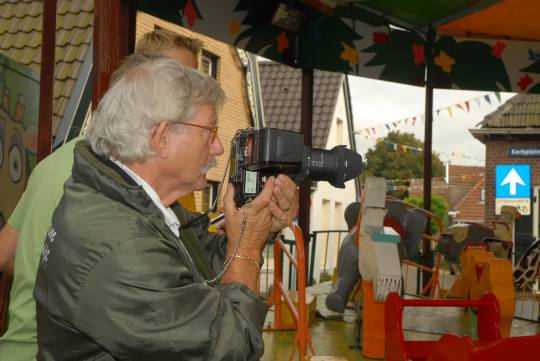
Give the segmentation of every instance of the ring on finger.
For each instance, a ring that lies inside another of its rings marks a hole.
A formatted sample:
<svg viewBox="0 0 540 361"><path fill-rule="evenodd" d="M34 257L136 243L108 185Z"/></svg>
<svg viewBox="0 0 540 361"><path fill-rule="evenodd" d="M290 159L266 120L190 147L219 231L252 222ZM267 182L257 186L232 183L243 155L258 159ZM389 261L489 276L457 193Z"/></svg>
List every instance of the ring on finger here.
<svg viewBox="0 0 540 361"><path fill-rule="evenodd" d="M288 207L287 207L284 209L282 209L283 212L287 212L291 209L289 205Z"/></svg>

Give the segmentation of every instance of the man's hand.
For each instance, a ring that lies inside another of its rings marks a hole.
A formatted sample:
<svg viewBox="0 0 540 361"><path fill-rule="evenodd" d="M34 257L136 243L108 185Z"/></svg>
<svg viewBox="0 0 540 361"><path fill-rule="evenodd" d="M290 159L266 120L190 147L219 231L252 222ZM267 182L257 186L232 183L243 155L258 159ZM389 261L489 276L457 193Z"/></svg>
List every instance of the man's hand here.
<svg viewBox="0 0 540 361"><path fill-rule="evenodd" d="M247 214L246 222L240 246L240 250L254 257L259 258L265 243L269 236L272 224L272 214L270 208L275 188L274 184L276 180L274 177L269 177L266 181L263 189L257 197L252 200L250 204L246 204L242 208L238 209L235 204L234 197L235 190L233 185L229 184L224 200L225 220L225 228L229 244L229 251L235 246L241 231L243 220Z"/></svg>
<svg viewBox="0 0 540 361"><path fill-rule="evenodd" d="M286 227L291 225L293 219L297 217L298 213L298 204L299 196L296 184L286 175L281 174L275 179L272 197L272 201L269 206L269 208L272 214L272 223L271 232L274 233L279 231Z"/></svg>

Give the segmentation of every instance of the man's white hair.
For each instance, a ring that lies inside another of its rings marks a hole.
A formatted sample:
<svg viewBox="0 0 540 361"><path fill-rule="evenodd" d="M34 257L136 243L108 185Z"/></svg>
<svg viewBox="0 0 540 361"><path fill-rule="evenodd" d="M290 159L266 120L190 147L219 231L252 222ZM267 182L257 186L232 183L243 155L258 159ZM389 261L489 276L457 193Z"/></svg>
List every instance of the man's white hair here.
<svg viewBox="0 0 540 361"><path fill-rule="evenodd" d="M152 128L162 121L186 121L195 115L195 105L206 104L219 108L224 103L224 94L218 83L211 77L182 65L176 61L161 55L135 54L126 58L120 68L113 74L111 86L102 98L86 132L86 136L94 152L100 155L114 158L127 163L144 160L153 155L150 143ZM174 127L181 129L186 127Z"/></svg>

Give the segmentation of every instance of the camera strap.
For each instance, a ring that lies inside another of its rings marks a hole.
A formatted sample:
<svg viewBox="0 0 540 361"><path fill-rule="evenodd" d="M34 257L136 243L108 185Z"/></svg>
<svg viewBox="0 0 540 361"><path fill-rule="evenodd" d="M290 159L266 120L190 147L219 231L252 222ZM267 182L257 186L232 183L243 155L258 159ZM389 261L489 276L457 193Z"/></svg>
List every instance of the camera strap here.
<svg viewBox="0 0 540 361"><path fill-rule="evenodd" d="M186 211L179 206L173 206L172 208L180 220L181 225L179 228L179 237L196 267L202 276L204 280L211 279L216 276L215 275L210 266L191 227L182 227L182 225L187 224L191 221L187 219ZM192 222L191 226L195 224L196 222Z"/></svg>

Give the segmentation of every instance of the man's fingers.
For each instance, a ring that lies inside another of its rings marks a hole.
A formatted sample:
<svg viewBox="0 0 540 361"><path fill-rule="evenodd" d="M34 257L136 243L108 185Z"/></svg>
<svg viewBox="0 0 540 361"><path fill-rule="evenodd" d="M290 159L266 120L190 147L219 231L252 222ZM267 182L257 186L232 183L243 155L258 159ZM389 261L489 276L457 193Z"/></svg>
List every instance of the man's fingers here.
<svg viewBox="0 0 540 361"><path fill-rule="evenodd" d="M293 216L292 218L289 214L289 212L284 212L282 208L277 204L275 202L271 202L268 207L271 213L273 221L273 223L281 229L285 227L286 225L290 225L292 221Z"/></svg>
<svg viewBox="0 0 540 361"><path fill-rule="evenodd" d="M251 206L254 212L258 212L264 208L268 207L271 201L274 188L275 177L268 177L262 190L253 201Z"/></svg>
<svg viewBox="0 0 540 361"><path fill-rule="evenodd" d="M230 183L229 182L226 193L224 197L224 212L227 213L232 214L236 209L236 205L234 200L235 192L234 186Z"/></svg>
<svg viewBox="0 0 540 361"><path fill-rule="evenodd" d="M289 177L285 175L281 174L276 180L276 186L283 190L284 194L285 197L289 198L293 197L295 192L296 192L296 185L293 180Z"/></svg>
<svg viewBox="0 0 540 361"><path fill-rule="evenodd" d="M293 218L297 215L298 203L298 194L296 184L287 176L283 175L279 175L275 183L274 192L275 200L283 212L287 213L289 215Z"/></svg>

